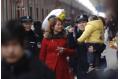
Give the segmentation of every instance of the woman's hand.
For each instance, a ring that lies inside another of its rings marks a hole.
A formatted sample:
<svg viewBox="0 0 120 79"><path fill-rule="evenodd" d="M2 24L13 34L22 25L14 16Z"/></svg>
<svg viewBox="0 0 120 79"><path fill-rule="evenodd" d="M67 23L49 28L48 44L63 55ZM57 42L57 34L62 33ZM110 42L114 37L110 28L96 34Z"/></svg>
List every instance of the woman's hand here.
<svg viewBox="0 0 120 79"><path fill-rule="evenodd" d="M57 49L59 52L59 54L63 54L63 53L65 49L64 47L57 47L56 51Z"/></svg>

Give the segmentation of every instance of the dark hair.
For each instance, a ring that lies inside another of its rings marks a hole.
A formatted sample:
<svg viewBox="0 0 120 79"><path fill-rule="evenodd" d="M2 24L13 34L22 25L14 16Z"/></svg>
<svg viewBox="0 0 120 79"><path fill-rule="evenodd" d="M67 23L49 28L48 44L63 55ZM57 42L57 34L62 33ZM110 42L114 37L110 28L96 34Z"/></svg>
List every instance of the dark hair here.
<svg viewBox="0 0 120 79"><path fill-rule="evenodd" d="M97 20L98 20L98 17L95 15L91 15L89 18L90 21Z"/></svg>
<svg viewBox="0 0 120 79"><path fill-rule="evenodd" d="M41 27L42 23L40 21L35 21L34 24L35 31L34 29L35 33L40 34L42 31Z"/></svg>
<svg viewBox="0 0 120 79"><path fill-rule="evenodd" d="M102 19L102 21L105 27L106 24L105 19L103 17L99 16L98 17L101 21Z"/></svg>
<svg viewBox="0 0 120 79"><path fill-rule="evenodd" d="M22 46L24 43L24 31L25 33L24 28L22 25L20 21L16 20L11 20L7 22L6 22L5 26L2 26L1 29L1 43L4 44L5 44L10 41L15 40L17 40Z"/></svg>

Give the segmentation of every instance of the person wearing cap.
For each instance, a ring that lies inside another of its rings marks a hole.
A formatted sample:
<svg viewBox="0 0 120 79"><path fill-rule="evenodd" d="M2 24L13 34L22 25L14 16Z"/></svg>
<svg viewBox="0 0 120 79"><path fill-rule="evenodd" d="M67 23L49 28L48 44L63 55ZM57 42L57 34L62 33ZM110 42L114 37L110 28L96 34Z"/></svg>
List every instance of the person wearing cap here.
<svg viewBox="0 0 120 79"><path fill-rule="evenodd" d="M24 45L24 33L25 31L20 21L15 20L12 20L8 21L5 25L1 27L1 79L55 79L55 75L53 71L52 71L44 64L40 61L36 59L37 60L30 59L27 57L24 50L25 50Z"/></svg>
<svg viewBox="0 0 120 79"><path fill-rule="evenodd" d="M74 47L76 50L77 51L74 57L71 57L70 60L71 61L70 64L72 64L74 72L76 73L78 79L86 79L86 73L88 69L89 66L88 65L87 60L86 47L84 43L78 44L77 42L77 38L81 36L84 31L84 29L88 21L88 16L83 14L81 15L76 18L76 22L74 27L70 29L69 30L69 37L68 35L69 39L72 39L72 44L69 44L73 46L71 47ZM74 39L74 43L73 41Z"/></svg>
<svg viewBox="0 0 120 79"><path fill-rule="evenodd" d="M37 51L37 38L34 32L31 28L33 24L33 20L31 16L24 16L20 18L20 20L25 30L25 44L26 54L27 54L29 58L33 58L36 57L37 53L36 49Z"/></svg>
<svg viewBox="0 0 120 79"><path fill-rule="evenodd" d="M104 22L96 16L94 15L93 15L89 17L89 21L85 27L85 30L81 36L77 39L78 43L83 43L83 41L86 45L88 51L87 52L88 58L89 68L88 72L91 72L89 71L94 70L95 67L99 67L100 65L100 56L102 55L100 55L103 50L105 49L104 40L104 34L103 36L104 30Z"/></svg>

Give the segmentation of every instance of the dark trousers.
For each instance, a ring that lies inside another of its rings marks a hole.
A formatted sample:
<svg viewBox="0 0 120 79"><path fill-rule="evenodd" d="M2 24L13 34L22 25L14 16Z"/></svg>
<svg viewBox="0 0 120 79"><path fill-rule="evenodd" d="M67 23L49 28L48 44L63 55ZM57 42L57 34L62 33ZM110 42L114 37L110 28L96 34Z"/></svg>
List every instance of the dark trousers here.
<svg viewBox="0 0 120 79"><path fill-rule="evenodd" d="M88 60L88 61L92 61L93 62L95 67L99 67L100 65L100 60L101 54L104 50L106 47L106 45L105 44L97 43L86 43L86 47L88 48L89 46L93 46L93 48L97 51L93 52L93 56L88 55L90 56L87 57L92 60ZM92 57L93 57L94 58L92 58ZM91 57L91 58L90 58L90 57Z"/></svg>
<svg viewBox="0 0 120 79"><path fill-rule="evenodd" d="M100 62L101 58L100 60L101 54L104 50L106 47L106 45L104 44L96 44L96 52L94 52L94 64L97 68L98 67L100 66Z"/></svg>
<svg viewBox="0 0 120 79"><path fill-rule="evenodd" d="M83 43L82 43L78 45L77 48L77 53L78 57L77 64L78 62L77 67L77 78L80 79L88 79L87 76L87 74L86 73L89 67L88 60L87 62L88 58L87 60L87 54L86 45Z"/></svg>
<svg viewBox="0 0 120 79"><path fill-rule="evenodd" d="M94 53L88 52L87 51L87 56L89 65L94 63Z"/></svg>

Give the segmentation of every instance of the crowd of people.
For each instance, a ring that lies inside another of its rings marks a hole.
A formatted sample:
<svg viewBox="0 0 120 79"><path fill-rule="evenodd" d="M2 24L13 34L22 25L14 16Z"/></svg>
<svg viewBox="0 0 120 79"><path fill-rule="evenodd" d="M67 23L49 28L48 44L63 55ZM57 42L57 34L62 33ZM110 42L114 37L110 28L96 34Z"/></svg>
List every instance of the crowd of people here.
<svg viewBox="0 0 120 79"><path fill-rule="evenodd" d="M99 69L101 69L101 53L105 50L106 46L104 39L105 30L107 25L105 19L105 18L98 16L94 15L88 16L84 14L80 14L82 15L76 17L74 23L65 24L65 20L61 20L61 19L54 15L52 15L48 18L49 24L47 32L41 29L41 25L42 23L38 21L34 22L31 16L23 16L16 20L11 20L6 23L5 26L2 26L1 31L1 48L2 56L1 75L1 79L73 79L77 76L77 79L89 79L87 76L90 72ZM117 40L113 40L118 37L116 36L111 36L112 40L107 40L111 42L110 46L113 48L117 49Z"/></svg>

